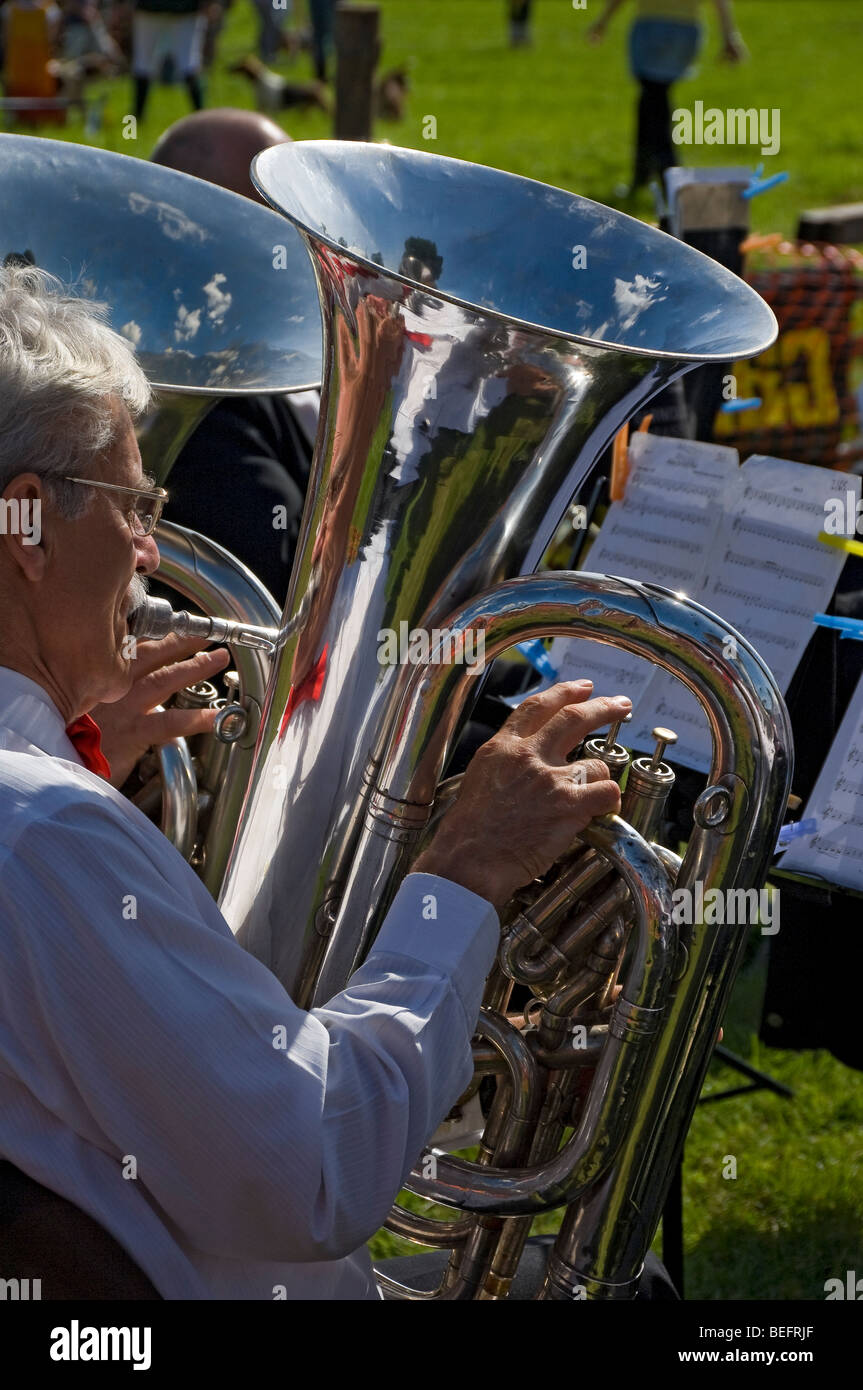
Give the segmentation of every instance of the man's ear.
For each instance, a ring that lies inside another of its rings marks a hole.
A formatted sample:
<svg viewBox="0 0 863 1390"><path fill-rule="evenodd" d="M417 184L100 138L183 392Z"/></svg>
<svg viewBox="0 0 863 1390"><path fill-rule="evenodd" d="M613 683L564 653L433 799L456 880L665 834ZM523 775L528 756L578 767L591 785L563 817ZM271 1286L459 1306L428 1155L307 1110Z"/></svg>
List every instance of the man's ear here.
<svg viewBox="0 0 863 1390"><path fill-rule="evenodd" d="M45 497L44 480L34 473L21 473L10 482L0 498L0 546L4 555L16 566L21 576L31 582L39 582L44 576L47 560L47 555L43 537L43 504Z"/></svg>

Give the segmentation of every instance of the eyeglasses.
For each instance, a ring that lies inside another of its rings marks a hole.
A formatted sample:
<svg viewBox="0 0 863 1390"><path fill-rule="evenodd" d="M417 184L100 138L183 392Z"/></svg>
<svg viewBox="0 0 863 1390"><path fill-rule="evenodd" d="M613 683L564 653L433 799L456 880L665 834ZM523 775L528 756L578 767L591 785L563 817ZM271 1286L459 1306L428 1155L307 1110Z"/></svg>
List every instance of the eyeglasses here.
<svg viewBox="0 0 863 1390"><path fill-rule="evenodd" d="M162 511L169 495L165 489L159 488L149 490L137 489L75 477L66 476L64 480L94 488L122 493L137 499L127 507L125 514L133 534L141 536L148 536L152 534L160 519Z"/></svg>

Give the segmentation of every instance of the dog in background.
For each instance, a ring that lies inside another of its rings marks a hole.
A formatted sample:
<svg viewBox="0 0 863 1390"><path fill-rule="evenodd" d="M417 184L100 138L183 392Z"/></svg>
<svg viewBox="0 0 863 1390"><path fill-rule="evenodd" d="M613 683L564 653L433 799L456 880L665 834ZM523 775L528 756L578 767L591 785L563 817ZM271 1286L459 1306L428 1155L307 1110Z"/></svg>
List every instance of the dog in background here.
<svg viewBox="0 0 863 1390"><path fill-rule="evenodd" d="M332 99L326 86L318 81L297 82L288 80L268 67L255 56L249 55L227 69L231 74L244 76L254 83L257 109L270 114L292 107L316 108L328 112L332 109ZM406 98L409 88L406 68L396 68L382 75L375 82L375 112L378 117L388 120L401 120L404 116Z"/></svg>
<svg viewBox="0 0 863 1390"><path fill-rule="evenodd" d="M314 108L327 112L331 111L331 98L325 85L318 81L289 81L269 68L256 56L250 54L226 70L231 74L245 76L254 84L257 110L270 114L291 107Z"/></svg>
<svg viewBox="0 0 863 1390"><path fill-rule="evenodd" d="M409 88L408 72L404 66L390 70L375 81L375 93L376 113L380 118L390 120L403 120L405 113L405 106Z"/></svg>

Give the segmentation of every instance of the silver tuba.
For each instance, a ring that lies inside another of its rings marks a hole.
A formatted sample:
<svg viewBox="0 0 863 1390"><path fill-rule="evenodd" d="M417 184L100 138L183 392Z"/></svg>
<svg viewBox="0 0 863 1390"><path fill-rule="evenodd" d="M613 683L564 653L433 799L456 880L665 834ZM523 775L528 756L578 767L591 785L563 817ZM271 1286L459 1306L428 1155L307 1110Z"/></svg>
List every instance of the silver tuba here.
<svg viewBox="0 0 863 1390"><path fill-rule="evenodd" d="M270 680L256 762L222 894L222 909L243 943L273 969L299 1003L307 1004L342 986L369 945L386 902L345 896L368 817L395 853L416 840L428 817L428 803L403 805L378 777L393 730L398 727L411 666L380 663L378 633L443 630L460 607L500 582L535 571L572 496L620 426L654 394L697 364L756 354L776 336L775 318L759 296L718 264L646 225L569 193L495 170L411 150L321 140L279 147L260 154L252 165L256 186L297 226L310 251L320 291L325 335L321 422L298 550L283 620L286 630ZM446 728L450 747L464 723L466 711ZM291 902L290 931L281 929L284 902ZM476 693L480 668L464 665Z"/></svg>
<svg viewBox="0 0 863 1390"><path fill-rule="evenodd" d="M676 927L670 905L675 885L746 890L761 884L786 806L792 743L784 704L767 668L737 633L737 660L724 657L730 628L699 605L651 585L589 574L533 574L573 493L621 425L654 394L697 364L754 356L775 338L776 320L756 294L713 261L637 221L565 192L494 170L411 150L317 141L268 150L252 165L256 185L299 229L314 263L325 324L323 403L311 483L251 776L221 895L221 907L240 941L274 970L300 1005L315 1005L342 988L367 952L403 875L458 786L440 780L481 685L482 667L466 657L482 638L489 659L523 640L556 632L615 644L673 672L700 700L713 736L713 766L683 862L655 841L673 775L661 755L633 760L612 735L586 750L628 775L623 816L593 824L567 858L510 904L474 1043L477 1077L496 1078L477 1163L427 1150L406 1186L455 1210L451 1220L435 1221L395 1206L388 1225L402 1236L452 1251L439 1290L422 1294L380 1277L388 1297L498 1298L507 1297L534 1214L565 1207L541 1297L632 1298L704 1077L745 939L746 927ZM382 635L431 634L433 649L419 660L381 660ZM523 1020L511 1011L515 985L529 993Z"/></svg>
<svg viewBox="0 0 863 1390"><path fill-rule="evenodd" d="M0 133L0 264L10 258L31 263L58 276L75 293L109 305L111 326L131 342L156 393L156 406L138 428L144 465L162 484L184 443L216 400L229 395L307 390L320 384L320 317L314 283L299 238L275 214L251 200L185 174L124 155L40 137Z"/></svg>

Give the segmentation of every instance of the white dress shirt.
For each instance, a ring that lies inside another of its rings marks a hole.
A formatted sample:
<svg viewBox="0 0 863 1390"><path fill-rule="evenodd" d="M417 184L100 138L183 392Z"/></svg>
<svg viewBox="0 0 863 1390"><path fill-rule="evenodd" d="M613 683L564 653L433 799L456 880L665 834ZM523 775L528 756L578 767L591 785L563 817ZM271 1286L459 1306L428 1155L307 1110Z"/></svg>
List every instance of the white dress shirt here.
<svg viewBox="0 0 863 1390"><path fill-rule="evenodd" d="M273 974L240 947L202 883L160 832L109 784L83 767L47 692L19 672L0 670L0 1156L89 1213L119 1241L164 1297L198 1299L376 1299L366 1241L377 1229L418 1153L471 1078L470 1039L498 938L498 916L489 902L447 880L426 874L407 875L365 964L326 1008L299 1011ZM435 896L437 919L429 919L428 894Z"/></svg>

